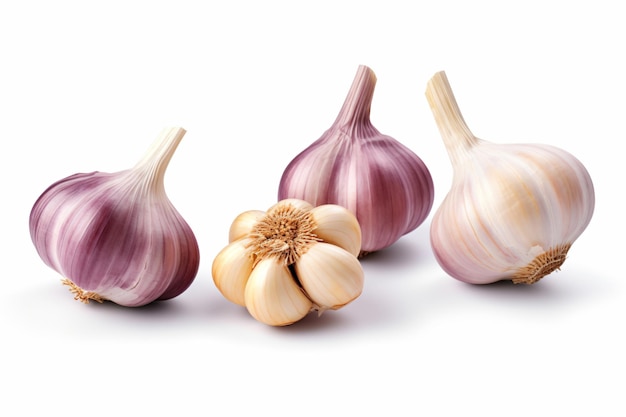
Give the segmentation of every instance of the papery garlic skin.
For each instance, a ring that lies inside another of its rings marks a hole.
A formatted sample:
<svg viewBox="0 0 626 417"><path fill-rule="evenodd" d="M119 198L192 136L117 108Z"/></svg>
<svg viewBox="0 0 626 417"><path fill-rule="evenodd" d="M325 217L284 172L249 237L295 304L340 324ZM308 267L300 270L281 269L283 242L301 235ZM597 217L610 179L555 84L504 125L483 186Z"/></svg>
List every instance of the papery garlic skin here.
<svg viewBox="0 0 626 417"><path fill-rule="evenodd" d="M363 279L363 271L357 257L344 249L336 245L320 242L310 247L308 251L301 256L295 264L295 271L307 295L319 305L327 308L338 309L349 303L361 294Z"/></svg>
<svg viewBox="0 0 626 417"><path fill-rule="evenodd" d="M487 284L502 280L511 280L516 283L532 284L561 267L572 244L584 231L592 218L595 202L594 188L590 175L581 162L565 150L544 144L496 144L474 137L463 119L445 74L440 71L429 81L426 94L455 171L451 188L433 217L430 232L431 245L438 263L451 276L465 282L476 284Z"/></svg>
<svg viewBox="0 0 626 417"><path fill-rule="evenodd" d="M317 225L314 232L323 241L342 248L354 256L358 256L360 253L362 234L358 221L352 214L341 206L333 204L325 204L310 209L310 212Z"/></svg>
<svg viewBox="0 0 626 417"><path fill-rule="evenodd" d="M262 211L258 210L250 210L240 214L236 218L231 224L229 231L229 242L232 242L244 236L249 233L257 222L264 217L266 213Z"/></svg>
<svg viewBox="0 0 626 417"><path fill-rule="evenodd" d="M292 324L314 310L320 312L339 309L355 300L362 292L364 280L363 270L357 256L360 252L361 231L356 217L345 208L337 205L323 205L316 207L301 199L284 199L272 206L261 217L259 211L253 210L243 213L236 217L230 227L229 238L234 239L217 254L212 265L212 275L216 286L225 298L234 303L245 306L253 317L259 321L272 326L284 326Z"/></svg>
<svg viewBox="0 0 626 417"><path fill-rule="evenodd" d="M254 266L254 259L249 253L248 249L252 241L246 237L232 241L217 254L212 266L212 273L215 284L225 298L234 303L242 306L246 306L245 297L245 288Z"/></svg>
<svg viewBox="0 0 626 417"><path fill-rule="evenodd" d="M250 314L258 321L276 326L286 326L300 320L312 310L313 304L293 278L288 267L276 257L261 259L252 271L246 284L244 294L245 304Z"/></svg>
<svg viewBox="0 0 626 417"><path fill-rule="evenodd" d="M363 254L380 250L391 245L404 235L416 229L427 217L431 210L434 198L434 185L429 171L424 162L412 151L394 138L380 133L370 122L370 110L376 79L374 72L366 66L360 65L348 95L334 123L322 136L299 154L288 164L281 177L277 199L295 198L307 201L313 205L336 204L347 208L356 216L362 231L361 250Z"/></svg>
<svg viewBox="0 0 626 417"><path fill-rule="evenodd" d="M30 234L36 249L44 263L62 275L77 299L84 302L109 300L120 305L131 307L142 306L153 301L174 298L186 290L194 280L199 266L199 249L194 233L166 195L163 182L165 170L185 131L181 128L170 128L164 130L142 160L131 169L114 173L93 172L76 174L56 182L43 192L32 208L29 220Z"/></svg>

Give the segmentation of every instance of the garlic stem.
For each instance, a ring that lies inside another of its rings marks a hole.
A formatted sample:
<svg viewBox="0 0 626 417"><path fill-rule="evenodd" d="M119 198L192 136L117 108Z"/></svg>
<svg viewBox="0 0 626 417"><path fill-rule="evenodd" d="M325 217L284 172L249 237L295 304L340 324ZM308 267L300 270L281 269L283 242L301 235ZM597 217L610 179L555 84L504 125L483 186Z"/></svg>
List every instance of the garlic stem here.
<svg viewBox="0 0 626 417"><path fill-rule="evenodd" d="M164 128L140 161L135 166L131 171L136 175L145 179L141 182L147 187L150 187L154 191L165 193L164 182L165 173L171 159L186 132L185 128L179 127L172 127L168 128Z"/></svg>
<svg viewBox="0 0 626 417"><path fill-rule="evenodd" d="M370 118L370 111L375 87L377 79L374 72L368 67L360 64L350 89L336 119L331 128L346 129L351 133L358 129L362 129L364 133L368 131L378 133L371 123Z"/></svg>
<svg viewBox="0 0 626 417"><path fill-rule="evenodd" d="M466 123L463 117L452 90L447 77L444 71L439 71L427 82L426 96L432 111L435 120L453 165L456 164L459 158L463 158L471 147L477 144L480 140L473 135Z"/></svg>

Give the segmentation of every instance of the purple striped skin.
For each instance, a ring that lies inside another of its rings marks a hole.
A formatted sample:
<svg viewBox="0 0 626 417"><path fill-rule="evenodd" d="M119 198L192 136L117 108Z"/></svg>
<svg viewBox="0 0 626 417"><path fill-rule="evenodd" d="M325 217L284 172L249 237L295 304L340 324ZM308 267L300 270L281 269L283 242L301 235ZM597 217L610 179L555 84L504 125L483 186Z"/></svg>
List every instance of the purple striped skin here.
<svg viewBox="0 0 626 417"><path fill-rule="evenodd" d="M124 306L135 307L178 296L192 284L199 267L199 248L193 232L166 196L162 180L164 165L154 178L146 174L145 166L141 165L135 169L112 173L95 172L75 174L52 184L35 202L30 215L29 224L31 237L37 251L43 262L84 291L94 292L103 298Z"/></svg>
<svg viewBox="0 0 626 417"><path fill-rule="evenodd" d="M278 199L296 198L307 201L315 206L326 204L338 204L348 209L357 217L362 231L361 253L373 252L386 248L422 224L431 211L434 198L434 187L432 177L425 163L412 151L394 138L382 134L371 124L369 115L376 79L372 70L365 66L360 66L352 86L337 118L331 127L322 136L294 158L288 165L282 175L279 186Z"/></svg>

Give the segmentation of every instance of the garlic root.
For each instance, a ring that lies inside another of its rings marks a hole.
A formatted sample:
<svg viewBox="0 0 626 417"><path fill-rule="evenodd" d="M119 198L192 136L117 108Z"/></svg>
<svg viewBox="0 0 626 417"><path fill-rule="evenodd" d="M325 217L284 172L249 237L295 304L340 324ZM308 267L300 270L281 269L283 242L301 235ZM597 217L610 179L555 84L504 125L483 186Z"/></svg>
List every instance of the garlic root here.
<svg viewBox="0 0 626 417"><path fill-rule="evenodd" d="M62 284L70 287L69 289L72 294L74 294L74 299L82 302L88 304L90 300L95 301L99 303L102 303L107 300L96 293L91 291L84 291L70 280L66 278L62 280Z"/></svg>
<svg viewBox="0 0 626 417"><path fill-rule="evenodd" d="M565 244L563 245L559 245L544 252L537 256L527 265L517 270L512 278L513 283L518 284L532 284L538 281L542 278L559 269L566 260L566 256L572 244Z"/></svg>

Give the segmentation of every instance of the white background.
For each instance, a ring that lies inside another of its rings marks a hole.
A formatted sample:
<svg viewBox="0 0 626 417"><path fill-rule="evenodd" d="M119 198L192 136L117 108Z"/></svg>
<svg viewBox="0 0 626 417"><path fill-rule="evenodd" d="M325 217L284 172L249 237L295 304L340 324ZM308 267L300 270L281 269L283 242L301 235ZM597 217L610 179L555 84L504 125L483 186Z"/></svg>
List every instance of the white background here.
<svg viewBox="0 0 626 417"><path fill-rule="evenodd" d="M1 292L0 416L324 416L625 416L624 404L626 283L623 274L623 156L625 106L624 15L618 1L369 1L263 2L119 1L96 2L62 1L4 1L0 6L0 91L2 211L0 233L4 288ZM226 301L215 288L209 271L213 258L226 243L229 224L244 209L265 209L275 202L280 175L289 161L331 126L360 64L369 65L378 77L371 114L374 126L410 147L429 166L436 185L435 207L426 223L391 247L362 261L367 280L362 296L342 310L308 317L288 328L273 328L255 321L245 310ZM427 237L431 217L450 186L452 169L423 92L429 77L445 69L469 128L479 137L496 142L542 142L566 148L586 165L595 183L597 202L593 221L572 248L562 270L529 287L506 284L473 287L448 277L436 264ZM167 194L197 234L202 256L199 274L190 289L174 300L134 309L74 301L58 275L41 262L29 238L28 217L33 203L48 185L75 172L116 171L133 166L164 126L180 125L188 130L166 173Z"/></svg>

